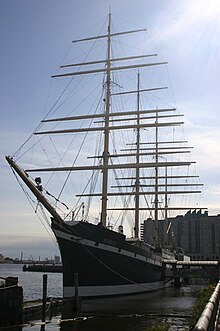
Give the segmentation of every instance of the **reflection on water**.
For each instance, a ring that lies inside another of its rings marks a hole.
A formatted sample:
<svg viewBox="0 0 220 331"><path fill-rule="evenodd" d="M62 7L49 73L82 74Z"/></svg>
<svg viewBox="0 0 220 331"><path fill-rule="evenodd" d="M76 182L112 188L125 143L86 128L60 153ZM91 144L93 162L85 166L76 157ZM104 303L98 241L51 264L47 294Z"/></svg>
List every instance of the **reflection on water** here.
<svg viewBox="0 0 220 331"><path fill-rule="evenodd" d="M191 287L192 288L182 288L178 290L171 288L161 291L146 294L129 296L127 297L110 298L91 300L83 300L82 305L82 315L89 316L89 318L84 320L77 319L74 321L64 322L60 324L61 331L68 331L72 330L83 331L103 330L107 331L114 330L120 331L131 330L145 331L150 326L163 323L168 323L172 326L170 330L184 330L189 323L189 319L190 317L196 289Z"/></svg>
<svg viewBox="0 0 220 331"><path fill-rule="evenodd" d="M106 331L146 331L150 326L165 323L170 324L170 331L182 330L187 330L196 293L198 292L198 287L194 287L190 286L179 289L170 288L165 290L146 294L123 297L94 299L82 300L82 311L76 315L64 313L60 316L53 317L49 324L46 324L45 331L49 331L53 329L53 331ZM40 331L40 324L23 328L23 331Z"/></svg>
<svg viewBox="0 0 220 331"><path fill-rule="evenodd" d="M159 291L146 294L143 294L113 298L83 300L82 308L83 312L90 312L97 313L102 311L102 313L133 314L142 314L157 313L164 314L172 313L181 314L182 311L185 314L190 314L191 310L194 300L195 293L198 289L198 287L183 287L179 289L169 288Z"/></svg>
<svg viewBox="0 0 220 331"><path fill-rule="evenodd" d="M60 331L68 331L72 330L77 331L94 331L98 330L113 331L111 330L124 331L130 330L139 331L145 330L149 327L156 324L156 320L145 316L129 316L131 317L125 316L110 316L100 317L102 316L94 317L90 317L85 320L79 320L72 322L64 322L60 324ZM160 323L158 319L159 324Z"/></svg>

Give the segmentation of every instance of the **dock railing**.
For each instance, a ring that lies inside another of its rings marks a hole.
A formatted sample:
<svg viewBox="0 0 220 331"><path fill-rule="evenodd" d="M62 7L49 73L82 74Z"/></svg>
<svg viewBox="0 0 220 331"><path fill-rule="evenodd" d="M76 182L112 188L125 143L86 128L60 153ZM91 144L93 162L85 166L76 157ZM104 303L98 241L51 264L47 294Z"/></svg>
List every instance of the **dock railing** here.
<svg viewBox="0 0 220 331"><path fill-rule="evenodd" d="M193 327L193 331L215 331L219 330L218 326L219 318L219 311L220 291L220 283L219 281L214 291L209 300L202 313L194 328Z"/></svg>

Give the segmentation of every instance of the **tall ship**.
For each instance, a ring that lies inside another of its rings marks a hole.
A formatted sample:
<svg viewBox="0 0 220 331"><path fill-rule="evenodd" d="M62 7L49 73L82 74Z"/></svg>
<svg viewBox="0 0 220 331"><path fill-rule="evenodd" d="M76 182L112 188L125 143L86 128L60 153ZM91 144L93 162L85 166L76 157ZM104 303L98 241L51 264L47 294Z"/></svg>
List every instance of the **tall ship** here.
<svg viewBox="0 0 220 331"><path fill-rule="evenodd" d="M96 36L88 36L73 41L74 54L68 54L68 63L61 65L57 73L52 76L55 94L59 95L56 100L51 101L53 95L48 97L49 111L35 131L13 156L5 157L22 188L31 200L34 210L44 216L49 222L59 247L63 268L63 296L67 298L75 295L74 274L78 273L80 297L88 297L131 294L157 290L170 285L171 280L165 278L164 261L176 259L178 255L178 248L163 247L159 241L158 228L158 220L163 219L166 223L169 215L199 208L189 204L188 195L200 193L200 183L193 167L194 162L188 157L191 149L184 137L182 116L167 98L169 94L167 86L162 84L167 62L157 60L157 53L139 53L144 46L141 38L147 33L146 29L124 30L115 31L112 22L112 16L110 12L106 21L106 28ZM154 233L150 244L144 241L143 222L148 219L154 222ZM167 233L172 230L167 223Z"/></svg>

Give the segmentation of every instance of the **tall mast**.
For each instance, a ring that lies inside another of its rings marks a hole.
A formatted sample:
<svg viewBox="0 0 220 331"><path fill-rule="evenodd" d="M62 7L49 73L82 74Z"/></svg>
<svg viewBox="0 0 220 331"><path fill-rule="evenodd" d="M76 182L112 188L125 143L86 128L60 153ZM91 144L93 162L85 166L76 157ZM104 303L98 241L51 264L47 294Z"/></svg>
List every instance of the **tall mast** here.
<svg viewBox="0 0 220 331"><path fill-rule="evenodd" d="M154 205L155 209L154 220L154 236L155 244L157 247L158 243L158 208L159 204L158 199L158 165L157 167L159 155L158 152L158 113L156 110L156 117L155 126L156 130L155 145L155 161L156 165L155 170L155 198Z"/></svg>
<svg viewBox="0 0 220 331"><path fill-rule="evenodd" d="M163 241L168 243L169 230L168 219L168 196L167 192L168 186L168 176L167 167L165 167L165 199L164 197L165 202L164 206L165 210L164 217L165 225L164 230L165 228L164 233L164 238L166 239Z"/></svg>
<svg viewBox="0 0 220 331"><path fill-rule="evenodd" d="M167 171L167 167L165 167L165 221L167 220L168 214L168 200L167 189L168 185L167 176L168 176Z"/></svg>
<svg viewBox="0 0 220 331"><path fill-rule="evenodd" d="M106 67L107 71L106 92L106 96L105 103L106 101L105 115L104 140L103 162L102 185L101 211L101 222L103 226L106 226L107 214L107 201L108 179L108 173L109 151L109 124L110 102L110 93L111 83L110 70L111 64L110 59L111 51L110 53L111 39L111 12L109 12L108 32L108 36L107 38L108 42L107 51L107 56Z"/></svg>
<svg viewBox="0 0 220 331"><path fill-rule="evenodd" d="M136 141L136 162L137 166L136 170L135 187L135 238L139 238L139 201L140 181L140 170L139 166L140 160L140 154L139 156L140 150L140 112L139 114L140 106L140 91L139 93L140 87L140 75L138 71L137 90L137 122Z"/></svg>

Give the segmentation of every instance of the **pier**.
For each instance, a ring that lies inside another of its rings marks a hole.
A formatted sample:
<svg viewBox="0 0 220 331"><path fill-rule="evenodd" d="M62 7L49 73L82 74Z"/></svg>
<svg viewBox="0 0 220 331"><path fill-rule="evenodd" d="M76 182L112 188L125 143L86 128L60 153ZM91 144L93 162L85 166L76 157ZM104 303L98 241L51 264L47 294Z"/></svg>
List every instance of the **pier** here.
<svg viewBox="0 0 220 331"><path fill-rule="evenodd" d="M173 278L174 282L177 287L181 285L181 281L188 285L191 281L204 279L212 283L217 283L219 280L219 276L220 272L219 268L220 266L219 261L179 261L175 260L167 261L166 260L162 263L164 264L165 276L167 278Z"/></svg>
<svg viewBox="0 0 220 331"><path fill-rule="evenodd" d="M36 263L29 265L24 265L23 267L23 271L40 272L44 272L51 273L49 272L61 273L63 269L62 266L63 265L49 264L41 264Z"/></svg>

